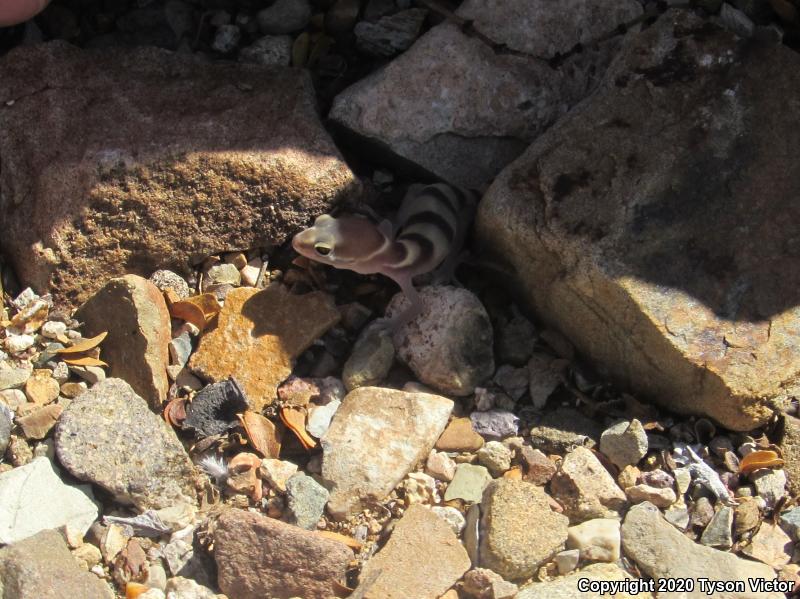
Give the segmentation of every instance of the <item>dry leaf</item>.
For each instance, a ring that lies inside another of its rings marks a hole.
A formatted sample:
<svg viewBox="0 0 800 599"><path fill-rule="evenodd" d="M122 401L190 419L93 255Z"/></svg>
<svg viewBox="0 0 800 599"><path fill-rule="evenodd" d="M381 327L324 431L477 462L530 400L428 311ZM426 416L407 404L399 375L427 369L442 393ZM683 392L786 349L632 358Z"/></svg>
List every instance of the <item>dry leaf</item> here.
<svg viewBox="0 0 800 599"><path fill-rule="evenodd" d="M280 439L276 427L270 420L258 413L252 411L248 411L243 414L237 414L248 437L250 444L263 456L267 458L278 458L281 446Z"/></svg>
<svg viewBox="0 0 800 599"><path fill-rule="evenodd" d="M308 434L305 429L306 419L306 414L304 410L286 406L280 409L280 417L283 422L297 437L305 449L311 449L315 447L316 443L315 439Z"/></svg>
<svg viewBox="0 0 800 599"><path fill-rule="evenodd" d="M739 465L739 473L744 474L748 474L756 470L764 468L769 468L782 467L785 463L776 452L769 450L753 451L742 458Z"/></svg>
<svg viewBox="0 0 800 599"><path fill-rule="evenodd" d="M520 466L515 466L507 471L503 474L502 478L506 479L517 480L522 480L522 470Z"/></svg>
<svg viewBox="0 0 800 599"><path fill-rule="evenodd" d="M72 346L59 349L54 352L61 355L68 354L73 354L84 353L96 347L104 340L108 333L107 332L103 332L96 336L88 339L82 339L78 341Z"/></svg>
<svg viewBox="0 0 800 599"><path fill-rule="evenodd" d="M324 530L317 530L316 534L332 540L337 541L346 545L350 548L357 552L362 548L362 543L351 537L336 532Z"/></svg>
<svg viewBox="0 0 800 599"><path fill-rule="evenodd" d="M127 582L126 589L125 593L126 599L137 599L141 595L151 589L148 586L140 583L134 582Z"/></svg>
<svg viewBox="0 0 800 599"><path fill-rule="evenodd" d="M64 357L63 360L67 364L75 366L97 366L106 367L109 365L103 361L103 360L90 356L76 356L74 357Z"/></svg>
<svg viewBox="0 0 800 599"><path fill-rule="evenodd" d="M221 311L222 307L215 294L209 293L205 293L190 297L183 301L198 306L205 316L207 321L209 321Z"/></svg>
<svg viewBox="0 0 800 599"><path fill-rule="evenodd" d="M178 301L169 306L170 315L174 318L186 321L197 327L200 331L204 330L206 323L205 315L200 307L193 303L186 301Z"/></svg>
<svg viewBox="0 0 800 599"><path fill-rule="evenodd" d="M167 303L168 307L175 303L181 301L180 297L174 290L170 288L163 289L163 294Z"/></svg>

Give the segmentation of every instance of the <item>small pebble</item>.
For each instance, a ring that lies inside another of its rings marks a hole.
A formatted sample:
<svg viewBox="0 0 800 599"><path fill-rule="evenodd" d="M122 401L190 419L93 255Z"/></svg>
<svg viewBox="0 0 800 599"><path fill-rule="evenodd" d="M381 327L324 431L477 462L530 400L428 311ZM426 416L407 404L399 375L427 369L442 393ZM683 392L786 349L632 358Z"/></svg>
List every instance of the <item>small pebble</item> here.
<svg viewBox="0 0 800 599"><path fill-rule="evenodd" d="M660 508L666 508L673 504L677 498L675 492L670 488L658 488L643 484L628 487L625 491L626 495L632 504L636 504L648 501Z"/></svg>
<svg viewBox="0 0 800 599"><path fill-rule="evenodd" d="M298 466L290 462L282 460L270 458L264 458L261 463L259 474L275 491L286 492L286 482L298 471Z"/></svg>
<svg viewBox="0 0 800 599"><path fill-rule="evenodd" d="M577 567L580 559L580 549L570 549L558 553L554 558L559 574L562 576L571 572Z"/></svg>
<svg viewBox="0 0 800 599"><path fill-rule="evenodd" d="M237 25L229 24L218 26L212 45L212 49L223 54L227 54L236 49L241 38L241 31ZM236 267L235 263L233 266Z"/></svg>
<svg viewBox="0 0 800 599"><path fill-rule="evenodd" d="M424 504L428 505L438 503L439 499L436 487L436 483L432 476L420 472L413 472L408 474L402 485L405 493L405 506L408 507L413 504Z"/></svg>
<svg viewBox="0 0 800 599"><path fill-rule="evenodd" d="M787 483L786 472L782 469L776 470L761 470L754 473L751 478L755 485L757 494L766 502L767 507L773 508L781 498L785 496L786 492L785 488Z"/></svg>
<svg viewBox="0 0 800 599"><path fill-rule="evenodd" d="M628 465L635 465L646 455L648 448L648 441L647 434L639 420L635 419L631 421L621 421L608 428L602 433L600 443L600 451L610 459L618 468L623 468Z"/></svg>
<svg viewBox="0 0 800 599"><path fill-rule="evenodd" d="M733 531L734 509L729 506L722 506L716 513L701 535L700 541L703 545L725 549L729 549L733 543Z"/></svg>
<svg viewBox="0 0 800 599"><path fill-rule="evenodd" d="M476 432L482 436L486 436L500 439L511 436L517 436L518 430L519 418L511 412L498 410L492 410L485 412L473 412L470 416L473 428Z"/></svg>
<svg viewBox="0 0 800 599"><path fill-rule="evenodd" d="M430 509L436 514L446 521L456 535L456 536L460 536L466 525L466 520L463 514L456 508L448 506L435 506Z"/></svg>
<svg viewBox="0 0 800 599"><path fill-rule="evenodd" d="M180 366L181 367L185 366L192 352L192 339L188 332L183 332L182 334L171 339L168 346L172 365Z"/></svg>
<svg viewBox="0 0 800 599"><path fill-rule="evenodd" d="M323 406L315 406L311 408L306 425L306 430L310 434L318 439L322 438L328 430L332 419L341 404L339 400L335 400Z"/></svg>
<svg viewBox="0 0 800 599"><path fill-rule="evenodd" d="M496 441L490 441L485 444L477 453L479 463L487 468L493 477L498 477L511 468L512 453L503 443Z"/></svg>
<svg viewBox="0 0 800 599"><path fill-rule="evenodd" d="M479 503L482 498L483 491L492 480L490 473L485 467L476 465L466 464L459 464L456 469L452 482L448 485L444 498L445 502L455 499L461 499L466 502L473 503Z"/></svg>
<svg viewBox="0 0 800 599"><path fill-rule="evenodd" d="M54 401L58 398L60 388L59 384L52 376L51 371L42 369L44 370L34 370L33 375L28 380L25 385L25 394L30 402L40 405L45 405Z"/></svg>
<svg viewBox="0 0 800 599"><path fill-rule="evenodd" d="M234 265L222 263L210 267L207 272L207 279L212 283L216 284L239 285L241 281L241 276L238 269Z"/></svg>
<svg viewBox="0 0 800 599"><path fill-rule="evenodd" d="M427 459L426 464L426 472L435 478L447 482L452 480L455 474L456 464L445 452L440 452L432 450Z"/></svg>
<svg viewBox="0 0 800 599"><path fill-rule="evenodd" d="M569 527L566 545L568 549L579 549L581 560L592 561L615 562L620 558L620 545L621 541L620 530L620 522L615 519L592 519L575 526Z"/></svg>
<svg viewBox="0 0 800 599"><path fill-rule="evenodd" d="M524 479L539 486L543 486L548 483L555 473L557 469L555 464L542 452L529 446L524 446L521 451L521 455L525 466L525 470Z"/></svg>
<svg viewBox="0 0 800 599"><path fill-rule="evenodd" d="M379 385L386 377L394 362L395 354L395 348L390 335L385 329L378 326L370 326L359 335L351 354L343 368L342 379L346 388L352 390L358 387Z"/></svg>
<svg viewBox="0 0 800 599"><path fill-rule="evenodd" d="M151 275L149 279L156 287L162 291L169 289L175 292L180 299L185 299L191 296L191 291L188 284L185 279L173 271L165 270L157 270Z"/></svg>
<svg viewBox="0 0 800 599"><path fill-rule="evenodd" d="M317 523L322 516L330 493L313 478L299 471L286 481L287 509L289 513L289 522L307 530L312 530L316 528Z"/></svg>
<svg viewBox="0 0 800 599"><path fill-rule="evenodd" d="M34 345L35 341L33 336L28 334L14 335L7 333L7 337L5 341L5 348L12 354L17 354L22 352Z"/></svg>
<svg viewBox="0 0 800 599"><path fill-rule="evenodd" d="M45 338L56 339L65 334L67 327L65 323L57 321L49 321L44 323L41 329L41 333Z"/></svg>

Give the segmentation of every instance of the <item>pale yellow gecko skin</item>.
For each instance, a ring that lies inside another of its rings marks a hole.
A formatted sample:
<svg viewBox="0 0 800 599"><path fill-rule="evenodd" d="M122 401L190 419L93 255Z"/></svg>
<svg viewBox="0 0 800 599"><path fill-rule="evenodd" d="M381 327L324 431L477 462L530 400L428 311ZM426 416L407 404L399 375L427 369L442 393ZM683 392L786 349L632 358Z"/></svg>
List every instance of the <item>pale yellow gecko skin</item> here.
<svg viewBox="0 0 800 599"><path fill-rule="evenodd" d="M451 276L477 203L476 194L443 184L434 184L413 189L404 199L393 226L387 220L377 225L365 217L347 216L339 218L323 215L317 218L313 226L296 234L291 245L298 253L310 259L342 269L347 269L362 274L380 273L395 281L409 300L410 307L391 321L388 326L395 330L417 316L421 309L421 301L412 281L414 277L440 268L445 274Z"/></svg>

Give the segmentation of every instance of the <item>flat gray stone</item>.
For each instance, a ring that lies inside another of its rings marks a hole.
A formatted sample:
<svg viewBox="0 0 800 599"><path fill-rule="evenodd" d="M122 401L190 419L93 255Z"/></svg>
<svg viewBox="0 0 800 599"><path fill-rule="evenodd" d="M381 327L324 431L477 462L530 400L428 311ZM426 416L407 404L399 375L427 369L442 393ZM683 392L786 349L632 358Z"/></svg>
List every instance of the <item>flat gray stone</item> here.
<svg viewBox="0 0 800 599"><path fill-rule="evenodd" d="M66 597L77 599L114 599L115 594L109 586L95 575L80 568L75 558L71 555L63 538L58 532L51 530L44 530L33 536L0 549L0 577L3 599L54 599Z"/></svg>
<svg viewBox="0 0 800 599"><path fill-rule="evenodd" d="M289 521L299 527L308 530L314 530L319 520L322 516L330 493L312 477L298 471L286 481L287 509L289 513Z"/></svg>
<svg viewBox="0 0 800 599"><path fill-rule="evenodd" d="M647 434L639 420L634 419L630 421L621 421L608 428L602 433L600 441L600 451L610 459L617 467L621 469L629 465L635 465L646 455L648 448Z"/></svg>
<svg viewBox="0 0 800 599"><path fill-rule="evenodd" d="M331 483L328 511L333 518L341 519L358 512L371 501L380 501L396 487L415 465L425 459L445 427L453 407L453 401L440 396L424 393L411 393L375 387L361 387L349 393L336 413L327 432L321 440L323 452L322 477Z"/></svg>
<svg viewBox="0 0 800 599"><path fill-rule="evenodd" d="M751 592L747 582L748 578L772 580L776 577L774 570L764 564L739 558L733 554L694 543L666 521L656 507L646 502L632 507L628 512L622 526L622 544L625 555L636 563L642 572L652 578L701 578L726 581L744 581L746 592L719 592L714 595L720 599L783 599L785 594L776 592ZM709 596L701 590L697 583L693 592L659 592L659 599L698 599Z"/></svg>
<svg viewBox="0 0 800 599"><path fill-rule="evenodd" d="M108 490L120 503L132 505L141 510L169 507L178 503L197 505L195 482L197 474L185 450L173 431L161 417L151 412L144 400L136 394L125 381L111 378L100 382L73 400L64 411L56 427L55 442L58 459L73 475L82 480L90 481Z"/></svg>
<svg viewBox="0 0 800 599"><path fill-rule="evenodd" d="M484 490L492 481L492 477L488 470L483 466L464 463L457 465L452 481L448 484L444 498L446 502L455 499L460 499L468 503L479 503L482 499Z"/></svg>
<svg viewBox="0 0 800 599"><path fill-rule="evenodd" d="M65 525L70 534L82 537L97 518L99 513L90 485L73 486L64 483L54 469L50 460L45 457L38 457L27 464L0 474L0 543L7 544L27 538L43 530L59 528Z"/></svg>

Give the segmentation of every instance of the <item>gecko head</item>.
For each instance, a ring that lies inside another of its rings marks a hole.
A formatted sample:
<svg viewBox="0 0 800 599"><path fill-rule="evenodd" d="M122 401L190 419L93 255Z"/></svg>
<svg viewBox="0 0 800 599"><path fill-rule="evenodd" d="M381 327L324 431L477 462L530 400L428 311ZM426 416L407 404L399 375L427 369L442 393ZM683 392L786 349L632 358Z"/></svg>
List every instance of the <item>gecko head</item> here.
<svg viewBox="0 0 800 599"><path fill-rule="evenodd" d="M322 215L316 219L313 226L298 233L293 239L292 244L296 252L312 260L337 267L361 272L371 257L387 243L387 238L371 220L358 216L346 216L338 219L328 215ZM373 270L366 272L378 272Z"/></svg>
<svg viewBox="0 0 800 599"><path fill-rule="evenodd" d="M292 241L292 246L300 255L316 261L335 266L341 266L350 261L347 256L342 256L337 250L337 246L342 245L338 242L342 239L338 219L326 214L318 217L315 221L313 226L302 231L295 235Z"/></svg>

